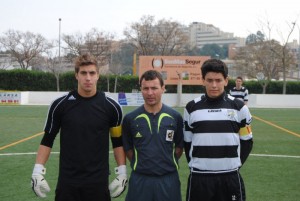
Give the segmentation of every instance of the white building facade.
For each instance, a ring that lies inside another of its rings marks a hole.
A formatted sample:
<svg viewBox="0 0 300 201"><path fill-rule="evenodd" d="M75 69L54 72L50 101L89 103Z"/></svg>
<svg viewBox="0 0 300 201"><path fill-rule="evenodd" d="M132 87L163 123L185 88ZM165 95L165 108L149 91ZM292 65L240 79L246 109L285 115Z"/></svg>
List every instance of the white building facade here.
<svg viewBox="0 0 300 201"><path fill-rule="evenodd" d="M229 45L234 45L237 47L245 46L246 39L244 38L234 37L233 33L224 32L219 29L211 24L207 24L200 22L194 22L189 25L190 41L190 45L193 46L200 48L207 44L216 44L220 46Z"/></svg>

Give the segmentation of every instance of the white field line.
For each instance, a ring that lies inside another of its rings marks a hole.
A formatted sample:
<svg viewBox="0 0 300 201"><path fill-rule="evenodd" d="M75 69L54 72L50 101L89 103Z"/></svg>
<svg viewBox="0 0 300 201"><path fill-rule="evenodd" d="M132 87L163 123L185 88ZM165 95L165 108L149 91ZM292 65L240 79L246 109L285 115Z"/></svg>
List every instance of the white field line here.
<svg viewBox="0 0 300 201"><path fill-rule="evenodd" d="M263 157L267 157L284 158L300 158L300 156L283 155L279 155L263 154L250 154L250 156ZM27 155L35 155L38 153L36 152L28 152L24 153L0 153L0 156L10 156ZM51 154L59 154L59 152L51 152ZM114 152L112 151L108 152L111 154Z"/></svg>
<svg viewBox="0 0 300 201"><path fill-rule="evenodd" d="M251 156L266 157L270 157L285 158L300 158L300 156L296 156L284 155L278 155L264 154L250 154Z"/></svg>

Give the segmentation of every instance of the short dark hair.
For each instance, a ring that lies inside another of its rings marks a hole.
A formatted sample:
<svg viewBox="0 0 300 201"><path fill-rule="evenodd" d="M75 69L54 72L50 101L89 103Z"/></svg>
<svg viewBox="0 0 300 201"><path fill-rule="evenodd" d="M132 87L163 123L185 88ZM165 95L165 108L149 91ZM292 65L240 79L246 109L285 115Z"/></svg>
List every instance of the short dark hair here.
<svg viewBox="0 0 300 201"><path fill-rule="evenodd" d="M225 63L222 61L218 59L207 59L203 64L201 68L202 78L205 79L206 74L209 72L223 73L222 74L226 79L228 76L228 69Z"/></svg>
<svg viewBox="0 0 300 201"><path fill-rule="evenodd" d="M239 80L243 81L243 78L240 76L236 77L236 79L241 79Z"/></svg>
<svg viewBox="0 0 300 201"><path fill-rule="evenodd" d="M139 84L141 88L141 84L143 79L147 81L151 80L155 80L157 78L159 79L161 87L162 86L164 86L164 83L161 73L157 72L159 71L151 70L147 70L149 71L144 72L140 78L139 83Z"/></svg>
<svg viewBox="0 0 300 201"><path fill-rule="evenodd" d="M99 69L96 57L95 57L92 55L88 53L81 55L76 58L75 63L75 72L77 73L79 72L79 68L82 66L95 65L96 67L97 72L99 73Z"/></svg>

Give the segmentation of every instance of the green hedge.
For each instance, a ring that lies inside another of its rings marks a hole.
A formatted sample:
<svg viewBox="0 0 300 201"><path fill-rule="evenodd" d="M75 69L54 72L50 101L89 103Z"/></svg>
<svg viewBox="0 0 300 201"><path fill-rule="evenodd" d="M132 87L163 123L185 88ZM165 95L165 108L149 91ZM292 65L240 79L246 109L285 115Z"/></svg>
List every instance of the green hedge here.
<svg viewBox="0 0 300 201"><path fill-rule="evenodd" d="M60 91L69 91L77 88L77 81L75 77L75 73L73 72L67 72L62 74L61 74L59 79L60 81Z"/></svg>
<svg viewBox="0 0 300 201"><path fill-rule="evenodd" d="M266 89L266 94L282 94L283 88L283 82L281 81L270 81ZM260 94L263 92L263 88L261 84L257 81L244 81L243 85L248 89L250 94ZM286 84L286 94L300 94L300 81L287 81ZM235 80L229 80L228 86L226 87L227 91L233 87L235 86Z"/></svg>
<svg viewBox="0 0 300 201"><path fill-rule="evenodd" d="M19 70L0 70L0 90L6 90L27 91L56 91L56 80L54 75L50 73L48 73L37 71L32 71L17 69Z"/></svg>
<svg viewBox="0 0 300 201"><path fill-rule="evenodd" d="M138 89L138 77L136 76L125 75L123 76L118 76L117 81L117 87L116 85L117 92L131 92L133 88L134 89ZM69 91L77 88L77 80L76 80L74 72L69 72L62 74L60 77L60 90L63 91ZM115 75L107 75L109 76L104 75L100 75L100 79L99 79L97 88L102 91L105 91L114 92L114 89L116 77Z"/></svg>
<svg viewBox="0 0 300 201"><path fill-rule="evenodd" d="M52 74L38 71L18 70L0 70L0 90L29 91L56 91L56 77ZM115 86L115 81L117 77L117 81L116 92L132 92L132 89L139 89L137 76L126 75L122 76L110 75L107 76L101 75L98 84L98 90L105 91L114 92ZM74 72L67 72L60 75L60 91L69 91L77 88L77 82L75 78ZM283 82L281 81L271 81L268 85L266 91L267 94L282 94ZM248 88L250 94L262 94L263 89L260 83L256 81L244 81L244 85ZM286 94L300 94L300 81L287 81L286 86ZM190 85L184 85L182 88L183 93L204 93L205 91L204 86ZM166 93L177 93L177 85L166 85ZM226 88L227 92L231 88L235 86L235 81L230 79L228 85Z"/></svg>

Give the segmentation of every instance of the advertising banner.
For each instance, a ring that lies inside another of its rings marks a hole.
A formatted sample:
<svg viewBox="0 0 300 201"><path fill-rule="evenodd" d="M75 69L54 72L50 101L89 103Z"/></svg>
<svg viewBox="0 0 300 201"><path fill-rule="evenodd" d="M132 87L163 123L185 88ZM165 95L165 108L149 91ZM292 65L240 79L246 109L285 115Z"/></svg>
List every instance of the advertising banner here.
<svg viewBox="0 0 300 201"><path fill-rule="evenodd" d="M19 92L1 92L0 90L0 105L3 104L20 104L21 100L21 93Z"/></svg>
<svg viewBox="0 0 300 201"><path fill-rule="evenodd" d="M165 85L177 85L181 79L182 85L202 85L201 68L202 64L207 60L210 59L210 56L139 56L139 77L146 71L151 69L159 71L162 75L164 79Z"/></svg>
<svg viewBox="0 0 300 201"><path fill-rule="evenodd" d="M143 104L144 104L144 100L142 94L140 93L125 93L122 92L118 93L118 101L120 105L129 106L139 106Z"/></svg>

